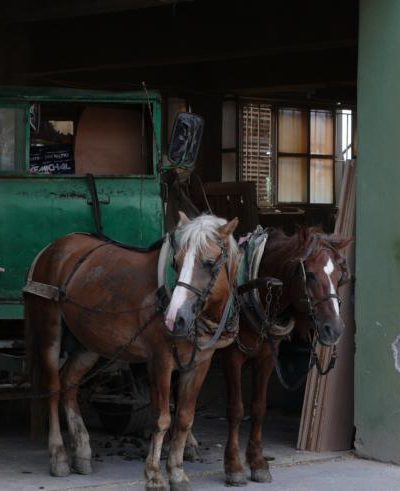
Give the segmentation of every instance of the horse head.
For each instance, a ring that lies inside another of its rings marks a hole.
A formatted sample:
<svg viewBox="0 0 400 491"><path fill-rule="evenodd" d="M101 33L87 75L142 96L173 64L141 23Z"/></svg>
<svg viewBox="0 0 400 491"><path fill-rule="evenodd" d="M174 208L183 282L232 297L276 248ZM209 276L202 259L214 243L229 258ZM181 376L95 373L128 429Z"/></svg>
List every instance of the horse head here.
<svg viewBox="0 0 400 491"><path fill-rule="evenodd" d="M349 280L349 276L346 259L340 254L340 250L346 247L353 239L345 239L332 235L325 235L310 228L302 230L299 234L302 245L303 253L298 260L297 269L297 275L300 280L297 284L294 305L296 309L304 311L304 303L307 313L311 316L320 343L327 346L333 346L338 342L344 329L344 324L340 314L341 299L338 293L339 287L345 282Z"/></svg>
<svg viewBox="0 0 400 491"><path fill-rule="evenodd" d="M165 315L165 324L170 331L177 335L189 335L192 331L196 321L200 319L207 325L214 326L220 322L226 305L232 292L234 279L236 275L238 250L236 243L232 235L238 224L238 218L228 221L212 215L201 215L191 221L183 212L179 212L181 220L172 236L172 243L174 254L174 263L178 279Z"/></svg>

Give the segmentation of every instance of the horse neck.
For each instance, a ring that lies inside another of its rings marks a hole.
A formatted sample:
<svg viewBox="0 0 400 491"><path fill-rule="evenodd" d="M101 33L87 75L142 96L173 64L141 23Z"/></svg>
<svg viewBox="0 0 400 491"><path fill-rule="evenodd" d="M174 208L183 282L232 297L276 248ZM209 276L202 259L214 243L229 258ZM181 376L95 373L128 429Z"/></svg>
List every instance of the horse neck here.
<svg viewBox="0 0 400 491"><path fill-rule="evenodd" d="M282 280L286 278L288 267L298 255L298 246L295 236L287 236L278 232L276 233L280 235L270 237L266 244L266 245L260 266L260 276L272 276Z"/></svg>
<svg viewBox="0 0 400 491"><path fill-rule="evenodd" d="M283 310L293 303L295 299L295 293L293 284L297 269L298 260L304 252L305 248L299 246L298 235L286 236L283 232L277 231L268 240L265 248L262 260L260 265L259 276L269 276L277 278L283 282L282 294L280 302Z"/></svg>

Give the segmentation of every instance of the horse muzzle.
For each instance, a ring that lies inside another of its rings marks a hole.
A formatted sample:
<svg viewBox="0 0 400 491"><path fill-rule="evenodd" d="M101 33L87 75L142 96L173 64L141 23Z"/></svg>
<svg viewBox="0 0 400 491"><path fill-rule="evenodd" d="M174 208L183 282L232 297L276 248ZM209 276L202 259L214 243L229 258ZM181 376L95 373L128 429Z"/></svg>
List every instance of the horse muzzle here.
<svg viewBox="0 0 400 491"><path fill-rule="evenodd" d="M332 346L336 345L339 341L344 329L344 324L341 318L340 317L320 322L319 322L317 327L318 333L318 339L319 343L325 346Z"/></svg>
<svg viewBox="0 0 400 491"><path fill-rule="evenodd" d="M174 318L173 318L167 314L165 319L165 323L168 329L173 336L185 338L189 338L195 322L196 317L193 311L191 302L187 302L178 309Z"/></svg>

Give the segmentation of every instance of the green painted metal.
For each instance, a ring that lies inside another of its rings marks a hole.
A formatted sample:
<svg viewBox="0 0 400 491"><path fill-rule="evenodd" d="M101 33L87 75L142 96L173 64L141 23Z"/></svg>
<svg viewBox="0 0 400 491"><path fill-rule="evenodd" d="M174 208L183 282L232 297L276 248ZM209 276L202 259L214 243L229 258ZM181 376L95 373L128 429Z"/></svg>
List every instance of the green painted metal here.
<svg viewBox="0 0 400 491"><path fill-rule="evenodd" d="M28 115L29 103L35 101L77 101L134 104L147 104L147 97L143 92L125 93L92 92L60 89L0 89L0 107L26 107L25 148L25 169L17 174L0 173L0 264L6 271L0 274L0 318L20 318L22 314L22 296L21 292L29 266L38 252L55 239L71 232L95 232L90 195L85 176L34 176L27 173L29 165L29 136ZM157 241L164 232L160 177L157 171L159 161L157 150L161 148L161 111L159 94L151 92L149 97L152 108L156 142L153 153L154 174L147 176L100 176L95 178L101 208L104 234L112 238L132 245L145 246Z"/></svg>
<svg viewBox="0 0 400 491"><path fill-rule="evenodd" d="M357 325L356 342L355 416L357 453L365 457L400 463L400 388L399 343L395 342L400 333L400 232L399 221L400 199L400 135L399 131L400 97L400 2L396 0L360 0L359 72L358 83L359 148L357 203L356 316Z"/></svg>
<svg viewBox="0 0 400 491"><path fill-rule="evenodd" d="M15 303L9 303L11 304L1 302L0 305L0 319L15 320L22 319L24 315L24 307L22 303L21 302Z"/></svg>

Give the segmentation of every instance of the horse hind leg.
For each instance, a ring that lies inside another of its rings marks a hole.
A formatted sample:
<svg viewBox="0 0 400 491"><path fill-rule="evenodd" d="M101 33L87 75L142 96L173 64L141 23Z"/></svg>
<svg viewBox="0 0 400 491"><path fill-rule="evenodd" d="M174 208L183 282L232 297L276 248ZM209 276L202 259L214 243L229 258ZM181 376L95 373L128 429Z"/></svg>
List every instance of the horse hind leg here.
<svg viewBox="0 0 400 491"><path fill-rule="evenodd" d="M70 469L67 455L64 445L60 428L59 411L60 389L59 364L62 328L61 323L61 315L57 305L37 297L26 297L26 334L29 370L31 374L34 394L48 393L49 423L49 436L48 443L50 462L50 474L59 477L64 477L70 473ZM39 397L36 402L41 402Z"/></svg>
<svg viewBox="0 0 400 491"><path fill-rule="evenodd" d="M88 474L92 472L91 459L92 455L89 436L81 414L77 398L80 382L87 372L92 368L99 358L98 354L86 351L79 351L74 353L69 357L62 370L61 376L62 380L62 402L65 412L69 431L72 454L72 461L71 465L74 471L80 474Z"/></svg>

